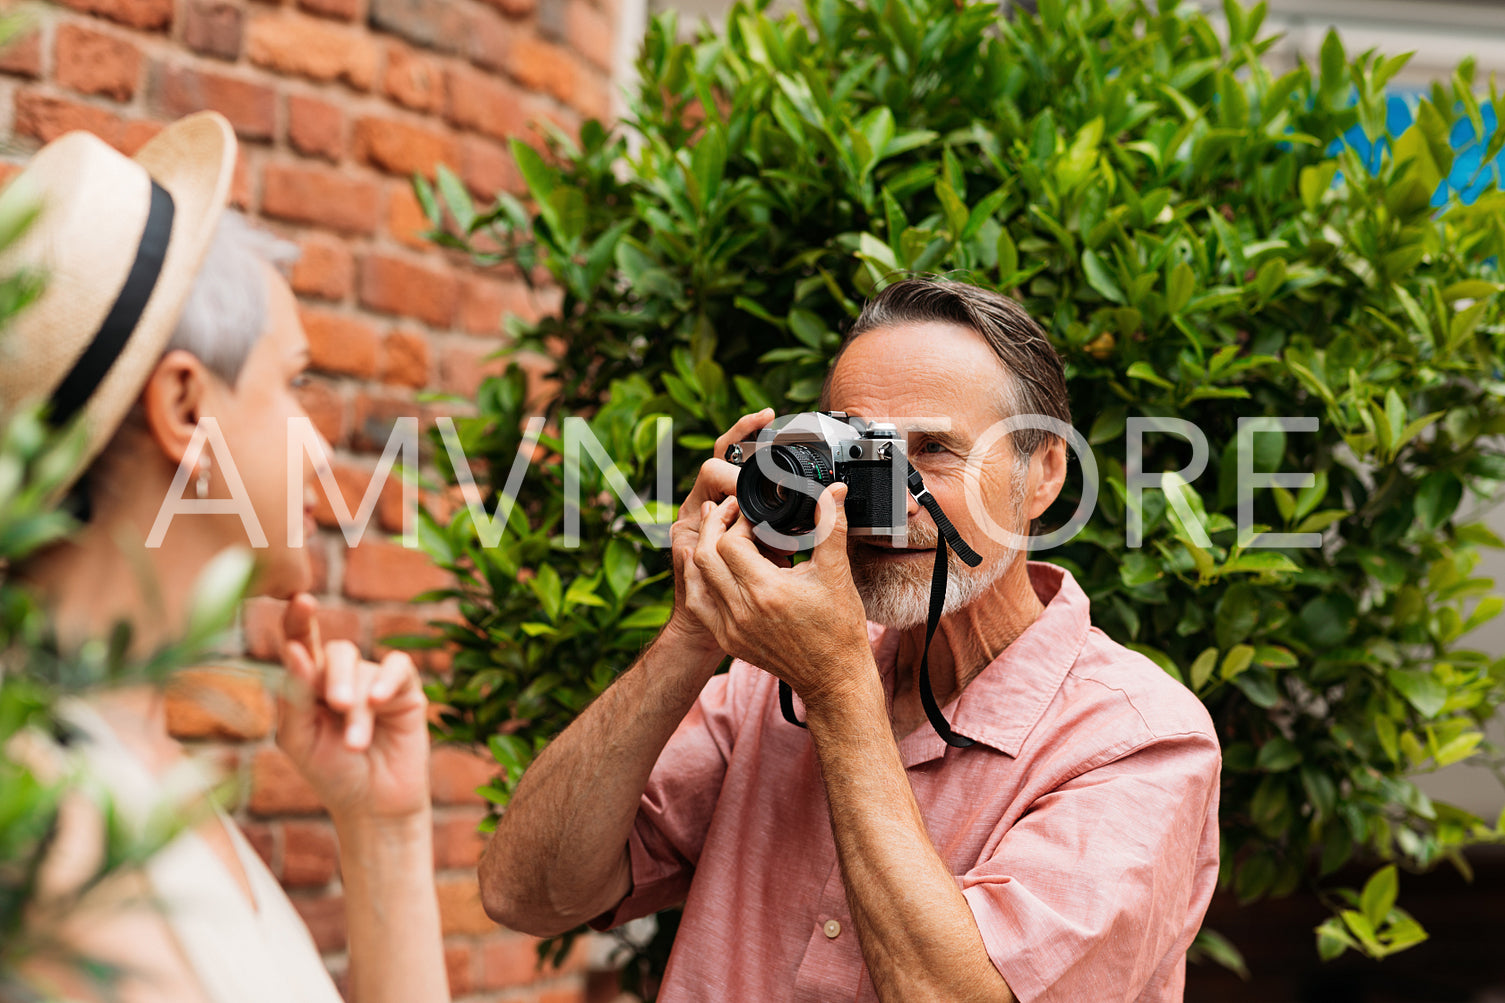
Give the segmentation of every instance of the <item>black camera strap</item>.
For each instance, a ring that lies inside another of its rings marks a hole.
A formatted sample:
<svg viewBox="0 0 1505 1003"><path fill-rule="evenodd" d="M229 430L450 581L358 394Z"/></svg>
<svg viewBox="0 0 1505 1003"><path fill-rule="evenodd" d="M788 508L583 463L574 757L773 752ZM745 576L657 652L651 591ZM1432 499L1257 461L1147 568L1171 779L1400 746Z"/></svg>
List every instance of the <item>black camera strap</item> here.
<svg viewBox="0 0 1505 1003"><path fill-rule="evenodd" d="M944 610L948 573L948 549L953 551L971 568L981 564L981 557L961 537L932 494L928 491L919 472L910 465L907 481L909 491L932 517L939 531L932 582L926 633L920 668L920 687L921 701L927 717L934 729L947 745L962 749L974 744L974 740L956 733L949 725L935 699L928 669L928 651ZM798 719L794 711L792 690L786 682L779 680L779 697L781 713L786 720L805 729L808 725Z"/></svg>

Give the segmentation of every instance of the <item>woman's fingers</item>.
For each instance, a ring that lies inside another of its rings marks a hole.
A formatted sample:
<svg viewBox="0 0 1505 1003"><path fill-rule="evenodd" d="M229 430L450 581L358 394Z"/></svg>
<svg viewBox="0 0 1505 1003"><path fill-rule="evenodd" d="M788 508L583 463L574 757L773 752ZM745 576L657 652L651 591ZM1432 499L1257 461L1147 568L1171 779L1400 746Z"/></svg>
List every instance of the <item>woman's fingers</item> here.
<svg viewBox="0 0 1505 1003"><path fill-rule="evenodd" d="M387 654L378 665L370 693L372 705L385 704L417 684L417 675L416 668L411 658L406 652L392 651Z"/></svg>

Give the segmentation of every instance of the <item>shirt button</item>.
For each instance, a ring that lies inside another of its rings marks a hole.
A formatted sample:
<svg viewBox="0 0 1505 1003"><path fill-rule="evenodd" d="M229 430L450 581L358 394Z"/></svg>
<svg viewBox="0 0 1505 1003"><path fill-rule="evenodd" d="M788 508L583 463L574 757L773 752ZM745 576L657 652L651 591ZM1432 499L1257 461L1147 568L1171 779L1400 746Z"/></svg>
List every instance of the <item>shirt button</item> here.
<svg viewBox="0 0 1505 1003"><path fill-rule="evenodd" d="M830 919L823 924L823 932L827 938L833 939L839 936L841 932L841 924L835 919Z"/></svg>

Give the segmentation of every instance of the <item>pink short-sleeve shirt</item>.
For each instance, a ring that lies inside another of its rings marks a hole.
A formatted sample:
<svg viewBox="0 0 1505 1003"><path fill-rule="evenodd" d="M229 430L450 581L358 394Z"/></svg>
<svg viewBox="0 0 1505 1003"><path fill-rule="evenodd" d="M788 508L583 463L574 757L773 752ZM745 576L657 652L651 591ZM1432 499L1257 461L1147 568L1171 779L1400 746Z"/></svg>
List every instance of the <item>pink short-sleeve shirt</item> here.
<svg viewBox="0 0 1505 1003"><path fill-rule="evenodd" d="M1217 879L1220 751L1210 718L1198 699L1148 659L1117 644L1090 624L1088 599L1067 571L1032 561L1030 579L1046 610L945 709L956 731L978 742L967 749L950 748L926 725L899 741L899 750L933 845L963 890L992 961L1020 1000L1083 1003L1180 1000L1186 953L1206 909ZM629 841L633 889L616 908L593 923L601 930L682 902L684 911L659 999L663 1001L876 1001L850 916L817 760L808 733L782 719L775 677L741 661L711 680L664 750L648 782ZM897 634L872 627L875 658L891 691Z"/></svg>

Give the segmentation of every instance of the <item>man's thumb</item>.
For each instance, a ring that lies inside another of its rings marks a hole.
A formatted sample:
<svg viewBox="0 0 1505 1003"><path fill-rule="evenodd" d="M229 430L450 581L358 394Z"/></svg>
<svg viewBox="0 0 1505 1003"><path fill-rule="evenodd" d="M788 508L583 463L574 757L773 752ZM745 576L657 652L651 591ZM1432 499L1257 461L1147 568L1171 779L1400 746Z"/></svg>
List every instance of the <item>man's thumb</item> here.
<svg viewBox="0 0 1505 1003"><path fill-rule="evenodd" d="M818 503L817 533L824 531L824 537L819 539L813 555L816 561L833 561L843 563L847 562L846 543L848 524L844 506L849 486L841 481L825 489Z"/></svg>

